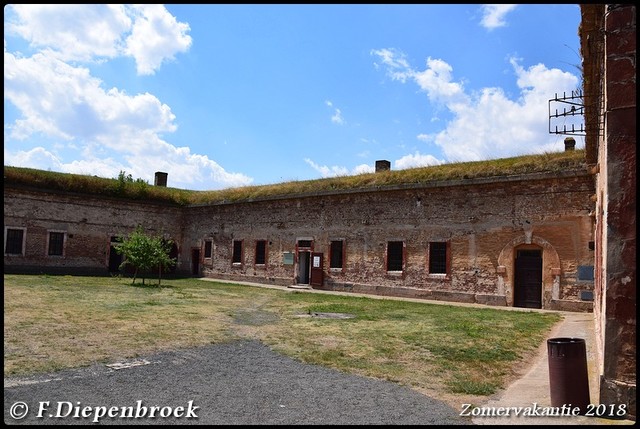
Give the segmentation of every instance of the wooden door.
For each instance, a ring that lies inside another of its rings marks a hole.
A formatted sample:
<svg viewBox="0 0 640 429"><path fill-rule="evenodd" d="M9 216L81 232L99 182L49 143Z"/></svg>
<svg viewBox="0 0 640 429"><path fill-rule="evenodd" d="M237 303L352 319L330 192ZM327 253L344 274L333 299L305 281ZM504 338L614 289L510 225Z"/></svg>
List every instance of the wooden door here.
<svg viewBox="0 0 640 429"><path fill-rule="evenodd" d="M323 282L323 253L319 253L313 252L311 259L311 275L310 284L313 286L322 286Z"/></svg>
<svg viewBox="0 0 640 429"><path fill-rule="evenodd" d="M518 250L515 262L514 302L514 306L528 308L542 308L542 259L541 250Z"/></svg>

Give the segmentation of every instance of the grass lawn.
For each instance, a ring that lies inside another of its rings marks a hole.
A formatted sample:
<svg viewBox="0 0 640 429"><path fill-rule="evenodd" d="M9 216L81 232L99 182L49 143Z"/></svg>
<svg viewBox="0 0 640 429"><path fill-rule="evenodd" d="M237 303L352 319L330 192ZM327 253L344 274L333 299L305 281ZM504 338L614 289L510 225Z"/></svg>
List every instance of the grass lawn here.
<svg viewBox="0 0 640 429"><path fill-rule="evenodd" d="M559 314L424 303L343 295L312 293L298 290L264 288L191 279L164 279L161 289L155 285L132 285L129 278L28 275L4 275L4 376L20 376L133 358L157 351L224 342L242 338L258 339L276 351L302 361L322 365L351 373L393 381L442 399L481 398L496 392L521 373L554 324L562 319ZM314 313L347 313L355 317L345 319L310 317Z"/></svg>

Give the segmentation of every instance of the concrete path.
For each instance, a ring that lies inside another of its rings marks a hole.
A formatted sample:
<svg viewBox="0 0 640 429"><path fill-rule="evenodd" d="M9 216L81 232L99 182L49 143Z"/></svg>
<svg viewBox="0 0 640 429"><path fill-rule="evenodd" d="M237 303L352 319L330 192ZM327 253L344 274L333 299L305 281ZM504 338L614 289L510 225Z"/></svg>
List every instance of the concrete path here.
<svg viewBox="0 0 640 429"><path fill-rule="evenodd" d="M546 341L539 348L538 355L527 373L485 404L481 405L487 413L502 407L528 408L532 409L536 404L538 412L542 413L541 408L551 407L548 350ZM598 405L599 378L596 360L596 347L594 329L595 322L593 313L583 313L561 312L565 320L555 326L548 338L557 338L561 337L582 338L585 342L591 404ZM510 415L501 417L475 417L471 420L477 425L625 425L634 425L634 421L584 416L563 416L559 417L521 416Z"/></svg>

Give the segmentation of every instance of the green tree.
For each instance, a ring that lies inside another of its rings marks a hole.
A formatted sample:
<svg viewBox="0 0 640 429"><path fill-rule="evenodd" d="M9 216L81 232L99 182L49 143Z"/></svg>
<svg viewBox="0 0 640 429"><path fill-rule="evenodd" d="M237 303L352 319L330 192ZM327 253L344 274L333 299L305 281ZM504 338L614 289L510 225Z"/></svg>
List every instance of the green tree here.
<svg viewBox="0 0 640 429"><path fill-rule="evenodd" d="M172 267L176 263L175 258L169 257L172 242L161 237L148 235L144 231L142 227L138 226L128 237L121 236L115 248L118 253L123 255L124 259L119 268L123 268L128 265L134 266L133 285L139 272L142 276L142 283L145 283L144 273L157 268L158 270L158 285L162 284L161 283L162 272L164 268Z"/></svg>

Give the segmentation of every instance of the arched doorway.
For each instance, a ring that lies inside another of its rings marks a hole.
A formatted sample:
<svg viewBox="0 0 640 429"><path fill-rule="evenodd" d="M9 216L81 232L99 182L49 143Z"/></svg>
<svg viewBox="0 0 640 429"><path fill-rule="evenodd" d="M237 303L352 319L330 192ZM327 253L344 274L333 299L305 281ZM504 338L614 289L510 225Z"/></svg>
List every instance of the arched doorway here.
<svg viewBox="0 0 640 429"><path fill-rule="evenodd" d="M535 234L528 236L523 234L514 238L503 247L499 254L497 262L496 291L500 294L504 293L507 306L534 308L548 308L551 304L552 299L558 299L560 285L559 281L560 265L559 255L555 249L547 240ZM516 286L522 281L529 282L541 286L539 293L533 286L526 290L521 290ZM516 273L520 267L520 263L524 265L523 269L528 266L529 273L522 272ZM522 251L520 255L522 259L517 264L518 251ZM554 295L554 287L559 289ZM527 280L527 275L534 276ZM516 303L516 292L519 296Z"/></svg>
<svg viewBox="0 0 640 429"><path fill-rule="evenodd" d="M514 274L514 306L526 308L542 308L542 265L543 267L542 249L528 248L515 249Z"/></svg>

